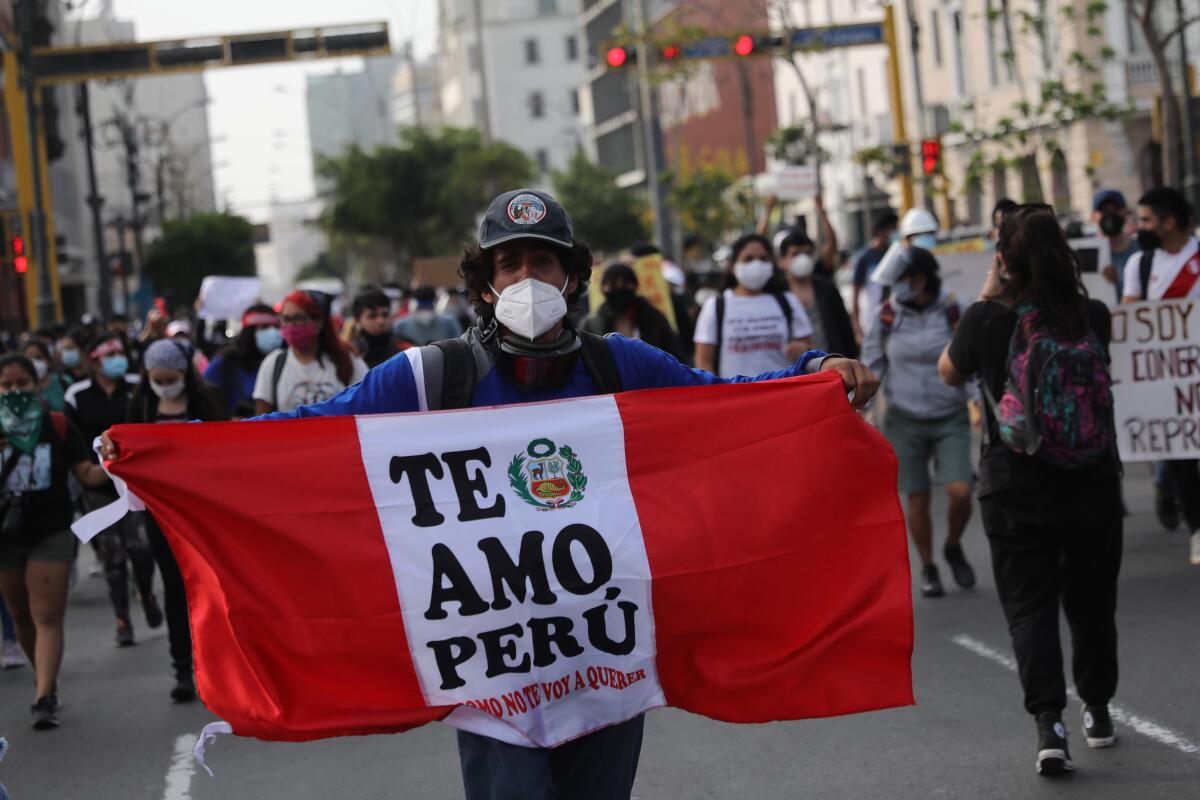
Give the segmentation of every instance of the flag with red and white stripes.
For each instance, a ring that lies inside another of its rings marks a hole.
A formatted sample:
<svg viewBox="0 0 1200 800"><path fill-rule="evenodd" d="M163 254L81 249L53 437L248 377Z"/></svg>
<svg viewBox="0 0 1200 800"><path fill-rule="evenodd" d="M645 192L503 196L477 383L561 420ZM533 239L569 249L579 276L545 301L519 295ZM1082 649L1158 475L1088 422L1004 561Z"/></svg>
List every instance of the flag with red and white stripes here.
<svg viewBox="0 0 1200 800"><path fill-rule="evenodd" d="M896 461L887 443L852 411L836 375L758 383L656 390L544 403L445 412L242 423L119 426L111 433L122 455L108 467L160 522L186 580L200 697L239 734L280 741L399 731L437 720L515 744L548 747L667 704L733 723L838 715L911 704L912 607L904 522L896 490Z"/></svg>

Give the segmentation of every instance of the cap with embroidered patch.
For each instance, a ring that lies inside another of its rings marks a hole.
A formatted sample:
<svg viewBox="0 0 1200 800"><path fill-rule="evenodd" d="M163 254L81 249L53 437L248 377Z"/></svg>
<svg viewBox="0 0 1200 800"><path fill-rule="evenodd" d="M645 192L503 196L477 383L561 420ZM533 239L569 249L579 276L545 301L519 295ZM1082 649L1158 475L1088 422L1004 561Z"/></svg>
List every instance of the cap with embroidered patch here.
<svg viewBox="0 0 1200 800"><path fill-rule="evenodd" d="M568 249L574 246L572 221L563 207L550 194L530 189L519 189L502 194L493 200L486 213L480 226L478 239L480 248L486 250L508 241L525 238L541 239Z"/></svg>

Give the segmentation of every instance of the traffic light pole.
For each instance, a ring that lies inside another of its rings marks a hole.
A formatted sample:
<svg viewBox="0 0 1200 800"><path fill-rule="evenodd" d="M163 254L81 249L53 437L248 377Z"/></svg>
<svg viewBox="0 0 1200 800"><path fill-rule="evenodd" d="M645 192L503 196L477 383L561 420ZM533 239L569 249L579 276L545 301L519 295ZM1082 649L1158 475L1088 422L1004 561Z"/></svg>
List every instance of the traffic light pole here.
<svg viewBox="0 0 1200 800"><path fill-rule="evenodd" d="M1183 191L1195 210L1200 208L1200 156L1197 152L1197 127L1193 109L1194 105L1192 96L1186 31L1181 31L1178 36L1179 62L1182 68L1181 113L1181 125L1183 161ZM1177 19L1184 20L1183 0L1176 0Z"/></svg>
<svg viewBox="0 0 1200 800"><path fill-rule="evenodd" d="M636 45L637 53L636 77L638 86L639 114L644 141L643 152L643 166L645 173L647 190L654 219L654 236L660 249L669 256L674 257L672 226L668 213L664 187L659 176L663 159L661 132L649 78L649 49L643 36L638 36ZM649 28L649 19L644 0L633 0L634 17L643 31Z"/></svg>
<svg viewBox="0 0 1200 800"><path fill-rule="evenodd" d="M901 189L902 211L906 211L914 207L914 198L911 174L912 161L906 127L903 98L900 58L897 36L894 4L884 5L884 29L886 44L888 51L888 67L890 102L892 108L893 128L893 135L896 145L904 147L907 159L906 168L897 178Z"/></svg>
<svg viewBox="0 0 1200 800"><path fill-rule="evenodd" d="M90 109L90 95L88 82L82 81L78 88L78 106L81 119L88 178L88 195L86 199L91 214L97 271L98 295L101 316L106 319L110 317L113 311L111 276L111 270L106 254L104 227L101 212L104 200L98 193L94 153L93 130Z"/></svg>
<svg viewBox="0 0 1200 800"><path fill-rule="evenodd" d="M29 228L25 235L27 246L32 245L30 262L36 264L37 289L36 320L32 327L43 327L57 321L58 311L55 287L56 268L47 233L45 174L45 143L41 133L40 105L38 101L38 87L33 71L33 52L34 0L18 0L15 9L18 26L18 65L25 105L27 147L33 192L32 203L26 214Z"/></svg>

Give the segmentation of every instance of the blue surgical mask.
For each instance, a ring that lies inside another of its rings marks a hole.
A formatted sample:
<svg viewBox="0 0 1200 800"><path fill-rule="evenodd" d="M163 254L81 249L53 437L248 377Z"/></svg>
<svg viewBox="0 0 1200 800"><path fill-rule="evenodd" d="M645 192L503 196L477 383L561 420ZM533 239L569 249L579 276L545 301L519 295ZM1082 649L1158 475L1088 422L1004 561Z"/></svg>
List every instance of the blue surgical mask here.
<svg viewBox="0 0 1200 800"><path fill-rule="evenodd" d="M63 365L67 367L73 367L79 365L81 358L80 351L72 349L67 350L62 350L60 354L60 358Z"/></svg>
<svg viewBox="0 0 1200 800"><path fill-rule="evenodd" d="M918 295L913 289L911 283L898 281L892 288L892 297L898 302L905 303L914 301Z"/></svg>
<svg viewBox="0 0 1200 800"><path fill-rule="evenodd" d="M929 233L923 233L913 237L911 241L913 246L927 250L932 250L937 244L937 238L935 234Z"/></svg>
<svg viewBox="0 0 1200 800"><path fill-rule="evenodd" d="M283 345L283 338L279 329L272 327L259 328L255 333L255 339L256 345L261 354L265 355L279 348Z"/></svg>
<svg viewBox="0 0 1200 800"><path fill-rule="evenodd" d="M114 380L122 377L128 372L128 361L125 355L111 355L103 358L101 362L101 371L104 376Z"/></svg>

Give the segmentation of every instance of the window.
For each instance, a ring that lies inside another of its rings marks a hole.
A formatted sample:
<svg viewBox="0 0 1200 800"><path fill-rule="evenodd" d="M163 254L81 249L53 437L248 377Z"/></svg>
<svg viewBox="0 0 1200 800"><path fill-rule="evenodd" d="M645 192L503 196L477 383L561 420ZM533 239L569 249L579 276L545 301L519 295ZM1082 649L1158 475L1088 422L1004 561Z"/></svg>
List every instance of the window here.
<svg viewBox="0 0 1200 800"><path fill-rule="evenodd" d="M539 0L538 5L538 10L539 16L553 15L557 13L557 4L556 0Z"/></svg>
<svg viewBox="0 0 1200 800"><path fill-rule="evenodd" d="M541 92L536 91L530 93L528 101L529 110L531 118L542 118L544 115L544 100Z"/></svg>
<svg viewBox="0 0 1200 800"><path fill-rule="evenodd" d="M941 67L943 62L942 44L940 32L940 16L937 8L930 10L930 37L932 44L932 48L934 63L935 67Z"/></svg>
<svg viewBox="0 0 1200 800"><path fill-rule="evenodd" d="M961 13L955 12L952 17L953 29L953 55L955 62L955 84L958 96L965 96L967 91L966 80L966 73L963 48L963 41L962 18Z"/></svg>
<svg viewBox="0 0 1200 800"><path fill-rule="evenodd" d="M566 47L566 61L573 62L578 59L578 45L576 37L572 35L573 36L567 36L565 41Z"/></svg>
<svg viewBox="0 0 1200 800"><path fill-rule="evenodd" d="M539 63L539 51L537 39L527 39L525 42L525 63L530 65Z"/></svg>
<svg viewBox="0 0 1200 800"><path fill-rule="evenodd" d="M999 83L997 58L998 54L997 41L998 29L995 16L998 12L990 1L985 6L986 25L987 57L989 85L994 87Z"/></svg>
<svg viewBox="0 0 1200 800"><path fill-rule="evenodd" d="M543 149L537 149L535 156L539 171L544 174L549 171L549 155L547 150Z"/></svg>
<svg viewBox="0 0 1200 800"><path fill-rule="evenodd" d="M569 91L571 111L573 115L578 115L580 112L580 102L578 90L573 89Z"/></svg>

